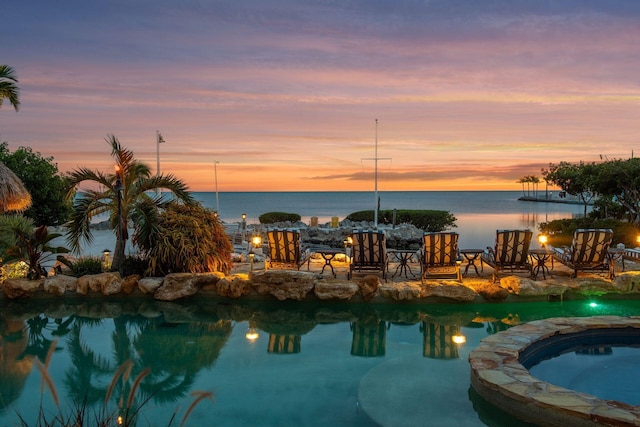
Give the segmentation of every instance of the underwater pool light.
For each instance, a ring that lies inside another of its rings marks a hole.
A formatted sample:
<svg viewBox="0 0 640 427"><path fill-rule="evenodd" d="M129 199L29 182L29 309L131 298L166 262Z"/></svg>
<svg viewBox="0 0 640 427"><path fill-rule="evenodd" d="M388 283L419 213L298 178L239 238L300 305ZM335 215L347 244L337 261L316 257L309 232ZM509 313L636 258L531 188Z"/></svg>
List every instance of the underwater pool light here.
<svg viewBox="0 0 640 427"><path fill-rule="evenodd" d="M590 302L589 305L589 307L593 308L598 307L598 304L595 302Z"/></svg>

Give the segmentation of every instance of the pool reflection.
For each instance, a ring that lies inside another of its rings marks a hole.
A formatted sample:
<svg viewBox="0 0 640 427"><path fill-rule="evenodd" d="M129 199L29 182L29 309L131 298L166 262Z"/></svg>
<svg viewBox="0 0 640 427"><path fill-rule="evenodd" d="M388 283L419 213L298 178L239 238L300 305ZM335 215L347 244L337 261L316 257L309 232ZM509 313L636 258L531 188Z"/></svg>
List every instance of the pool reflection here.
<svg viewBox="0 0 640 427"><path fill-rule="evenodd" d="M416 381L435 381L434 376L457 378L451 385L457 400L465 396L468 385L467 353L484 337L523 322L548 317L589 315L583 304L535 303L468 305L391 305L204 301L170 303L145 300L76 301L15 302L4 307L0 317L0 423L15 424L15 413L28 416L34 396L39 396L40 375L33 369L33 358L44 360L51 345L57 340L50 373L64 403L101 408L114 374L122 364L131 363L131 375L116 382L110 397L109 407L120 408L131 392L135 378L148 368L150 373L141 381L134 403L151 402L154 416L166 423L178 406L188 407L189 392L218 389L216 404L201 412L195 411L193 417L205 417L212 409L220 419L220 425L231 424L238 411L244 411L245 422L255 421L266 408L254 409L237 404L240 395L254 406L269 399L264 391L254 396L255 390L277 381L285 383L281 387L299 396L282 396L293 401L306 397L294 382L287 386L283 373L305 384L311 397L302 404L318 406L298 421L314 425L312 412L322 413L327 404L353 400L363 376L376 371L368 380L373 384L384 384L385 363L394 370L408 365L424 372L416 376ZM376 423L360 412L367 402L358 402L359 413L352 413L348 405L332 414L332 423L368 425ZM467 399L455 403L462 408L459 416L469 416L480 423L472 403ZM624 302L629 308L615 306L616 314L626 311L638 313L638 302ZM325 403L317 396L320 385L335 378L336 383L326 389ZM288 416L285 409L269 407L273 417ZM258 338L247 347L247 329L255 331Z"/></svg>

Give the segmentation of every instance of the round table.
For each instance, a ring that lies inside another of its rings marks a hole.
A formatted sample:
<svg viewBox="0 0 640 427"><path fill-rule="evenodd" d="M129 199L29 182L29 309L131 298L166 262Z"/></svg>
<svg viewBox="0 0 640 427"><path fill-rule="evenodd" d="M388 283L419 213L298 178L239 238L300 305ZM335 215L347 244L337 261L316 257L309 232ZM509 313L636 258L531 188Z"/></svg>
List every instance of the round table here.
<svg viewBox="0 0 640 427"><path fill-rule="evenodd" d="M398 273L401 277L404 273L404 277L407 278L409 273L414 277L415 277L414 273L413 273L409 264L410 259L416 254L416 250L402 249L391 249L387 251L393 255L399 263L392 277L395 277Z"/></svg>
<svg viewBox="0 0 640 427"><path fill-rule="evenodd" d="M483 272L483 263L481 255L485 251L482 249L463 249L459 251L463 255L467 262L462 276L466 278L470 266L474 266L473 267L476 273L476 275L480 276L476 263L478 259L480 262L481 271Z"/></svg>
<svg viewBox="0 0 640 427"><path fill-rule="evenodd" d="M547 264L549 260L553 261L553 256L554 252L545 248L541 248L539 249L533 249L529 250L529 254L535 262L531 272L531 277L535 279L541 270L545 280L547 274L551 276L549 268Z"/></svg>

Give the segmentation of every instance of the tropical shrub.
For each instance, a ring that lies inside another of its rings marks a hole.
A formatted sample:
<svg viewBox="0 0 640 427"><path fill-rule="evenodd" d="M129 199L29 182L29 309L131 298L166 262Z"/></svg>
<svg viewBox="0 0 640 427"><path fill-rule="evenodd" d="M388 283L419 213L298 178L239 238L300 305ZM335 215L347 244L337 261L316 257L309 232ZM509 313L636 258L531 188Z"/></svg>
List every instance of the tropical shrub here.
<svg viewBox="0 0 640 427"><path fill-rule="evenodd" d="M230 272L232 264L231 255L233 248L224 228L213 211L205 208L201 204L185 205L170 203L158 216L157 225L150 234L136 234L133 239L149 262L148 274L161 275L178 272L189 272L194 273L220 271L226 273Z"/></svg>
<svg viewBox="0 0 640 427"><path fill-rule="evenodd" d="M91 221L94 216L109 213L109 226L116 235L116 245L113 254L112 270L121 271L121 265L125 257L125 246L129 238L128 229L129 224L133 225L134 233L141 235L149 235L155 228L159 212L169 203L174 203L169 199L178 200L186 204L194 203L193 199L184 183L172 175L153 175L149 166L135 159L133 152L122 146L116 137L112 135L105 140L111 146L111 154L114 159L116 167L115 173L105 173L84 168L79 168L68 175L68 189L67 196L74 199L70 221L66 224L69 230L67 241L73 251L78 252L83 243L91 243L93 239ZM77 191L77 186L86 182L97 185L98 190ZM153 193L162 188L163 193Z"/></svg>
<svg viewBox="0 0 640 427"><path fill-rule="evenodd" d="M47 260L56 254L69 252L67 248L53 246L51 243L54 239L61 236L61 234L55 233L48 233L47 226L39 226L29 233L19 228L13 228L16 236L16 245L7 250L7 257L11 260L23 260L27 262L29 267L27 278L33 280L46 276L47 272L42 265Z"/></svg>
<svg viewBox="0 0 640 427"><path fill-rule="evenodd" d="M146 257L138 255L126 255L123 261L123 266L124 276L134 275L136 274L142 276L144 276L149 266L149 261Z"/></svg>
<svg viewBox="0 0 640 427"><path fill-rule="evenodd" d="M76 277L80 277L86 275L98 274L104 271L103 261L100 257L92 256L81 257L75 260L72 260L62 256L58 256L57 260L62 264L66 266L68 271L65 271L65 274Z"/></svg>
<svg viewBox="0 0 640 427"><path fill-rule="evenodd" d="M413 225L427 232L437 232L446 230L458 226L455 224L456 218L450 212L441 210L396 210L396 224L404 223ZM374 221L374 210L366 210L352 213L345 218L353 222L368 221ZM380 210L378 216L379 223L384 224L393 224L393 210Z"/></svg>
<svg viewBox="0 0 640 427"><path fill-rule="evenodd" d="M301 220L301 215L293 213L277 212L269 212L263 214L259 216L259 222L262 224L272 224L280 222L296 222Z"/></svg>
<svg viewBox="0 0 640 427"><path fill-rule="evenodd" d="M4 259L7 255L6 251L10 248L16 247L17 242L16 229L24 233L30 233L34 228L34 223L32 219L19 214L13 214L9 215L0 215L0 257Z"/></svg>
<svg viewBox="0 0 640 427"><path fill-rule="evenodd" d="M4 264L0 267L0 283L4 282L6 279L21 278L26 277L29 270L28 264L23 261L17 261Z"/></svg>
<svg viewBox="0 0 640 427"><path fill-rule="evenodd" d="M3 142L0 146L0 159L22 182L31 195L32 205L24 212L24 216L34 219L35 225L45 225L52 226L65 224L68 219L71 209L71 201L65 197L67 184L65 178L59 172L53 157L44 157L38 152L34 152L30 147L20 147L11 153L7 143Z"/></svg>

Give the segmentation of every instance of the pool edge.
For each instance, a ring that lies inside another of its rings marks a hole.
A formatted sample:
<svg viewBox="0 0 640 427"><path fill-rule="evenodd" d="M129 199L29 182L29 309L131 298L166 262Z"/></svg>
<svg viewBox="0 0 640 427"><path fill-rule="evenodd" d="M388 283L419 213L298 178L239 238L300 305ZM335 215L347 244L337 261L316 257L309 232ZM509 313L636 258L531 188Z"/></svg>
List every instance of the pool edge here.
<svg viewBox="0 0 640 427"><path fill-rule="evenodd" d="M542 426L590 426L599 425L640 426L640 407L615 401L605 400L586 394L556 386L533 377L519 361L519 354L534 343L561 334L571 334L591 329L612 328L640 328L640 317L597 316L582 318L553 318L534 321L514 327L483 339L478 347L469 354L469 362L471 369L471 384L478 394L495 406L526 421L535 423Z"/></svg>

